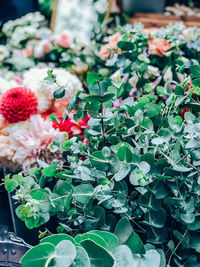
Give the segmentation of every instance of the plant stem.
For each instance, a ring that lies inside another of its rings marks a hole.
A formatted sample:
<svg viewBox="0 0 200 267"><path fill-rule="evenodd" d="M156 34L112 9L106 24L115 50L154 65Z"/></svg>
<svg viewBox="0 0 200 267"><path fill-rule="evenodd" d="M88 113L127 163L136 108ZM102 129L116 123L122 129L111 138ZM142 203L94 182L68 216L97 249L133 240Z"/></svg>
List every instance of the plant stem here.
<svg viewBox="0 0 200 267"><path fill-rule="evenodd" d="M107 134L116 128L119 127L125 123L126 122L123 122L110 129L105 133Z"/></svg>
<svg viewBox="0 0 200 267"><path fill-rule="evenodd" d="M176 251L180 245L188 231L188 230L187 228L183 235L181 239L178 243L174 250L172 252L169 258L169 260L167 266L170 266L170 263L173 255Z"/></svg>
<svg viewBox="0 0 200 267"><path fill-rule="evenodd" d="M102 127L103 141L103 147L105 144L105 130L103 116L104 116L103 107L103 96L100 84L99 80L98 83L99 91L101 98L101 123Z"/></svg>

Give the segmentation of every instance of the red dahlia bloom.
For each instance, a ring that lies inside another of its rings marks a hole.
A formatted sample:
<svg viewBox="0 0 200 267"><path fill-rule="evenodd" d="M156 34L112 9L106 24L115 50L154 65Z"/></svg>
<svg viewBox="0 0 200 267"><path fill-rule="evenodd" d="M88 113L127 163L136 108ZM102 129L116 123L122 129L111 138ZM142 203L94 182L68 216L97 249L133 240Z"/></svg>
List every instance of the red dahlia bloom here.
<svg viewBox="0 0 200 267"><path fill-rule="evenodd" d="M13 123L21 121L26 121L30 116L35 114L37 113L37 109L38 103L37 98L34 92L33 93L30 89L23 87L17 87L9 90L2 95L0 99L0 113L9 123Z"/></svg>

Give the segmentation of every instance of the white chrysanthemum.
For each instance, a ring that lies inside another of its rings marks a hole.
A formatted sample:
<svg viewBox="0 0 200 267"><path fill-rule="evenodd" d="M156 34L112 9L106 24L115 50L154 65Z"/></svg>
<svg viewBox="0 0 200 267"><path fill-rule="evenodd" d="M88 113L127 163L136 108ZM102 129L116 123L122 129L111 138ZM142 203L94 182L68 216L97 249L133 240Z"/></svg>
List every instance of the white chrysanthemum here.
<svg viewBox="0 0 200 267"><path fill-rule="evenodd" d="M6 58L9 56L9 52L7 48L5 47L7 46L1 45L0 46L0 62L1 62Z"/></svg>
<svg viewBox="0 0 200 267"><path fill-rule="evenodd" d="M28 71L24 73L24 85L29 88L35 92L38 98L38 113L42 113L49 109L52 105L54 97L53 96L54 91L59 87L55 84L49 84L45 83L44 78L48 77L47 76L47 72L48 68L43 68L41 69L37 68L33 68ZM64 86L66 91L65 95L65 99L69 99L69 98L77 93L77 91L82 90L82 85L79 79L74 75L64 69L60 68L52 70L54 75L55 73L57 82L60 86Z"/></svg>
<svg viewBox="0 0 200 267"><path fill-rule="evenodd" d="M10 89L18 86L17 82L13 80L7 80L1 77L0 78L0 95L4 93L8 90Z"/></svg>

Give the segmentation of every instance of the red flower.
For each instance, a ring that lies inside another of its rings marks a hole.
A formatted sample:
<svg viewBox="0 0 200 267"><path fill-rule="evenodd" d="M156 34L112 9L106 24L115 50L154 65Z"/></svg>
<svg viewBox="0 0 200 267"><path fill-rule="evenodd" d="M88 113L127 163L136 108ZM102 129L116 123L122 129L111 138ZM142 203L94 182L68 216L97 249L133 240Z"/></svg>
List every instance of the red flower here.
<svg viewBox="0 0 200 267"><path fill-rule="evenodd" d="M0 103L0 113L9 123L13 123L26 120L31 117L30 116L35 114L37 113L37 109L38 103L37 98L34 92L33 93L30 89L23 87L17 87L9 90L1 96Z"/></svg>
<svg viewBox="0 0 200 267"><path fill-rule="evenodd" d="M87 123L90 118L91 117L87 114L86 118L82 119L79 119L79 122L77 122L74 120L73 119L73 114L71 113L69 118L65 120L63 118L60 114L60 116L58 116L58 118L60 122L55 121L53 122L53 126L55 129L59 129L62 132L67 132L69 136L69 138L71 138L75 135L77 135L81 138L83 139L84 137L83 133L85 129L89 127L89 126Z"/></svg>
<svg viewBox="0 0 200 267"><path fill-rule="evenodd" d="M186 112L189 112L189 108L186 106L181 112L181 116L183 120L186 118L184 117Z"/></svg>

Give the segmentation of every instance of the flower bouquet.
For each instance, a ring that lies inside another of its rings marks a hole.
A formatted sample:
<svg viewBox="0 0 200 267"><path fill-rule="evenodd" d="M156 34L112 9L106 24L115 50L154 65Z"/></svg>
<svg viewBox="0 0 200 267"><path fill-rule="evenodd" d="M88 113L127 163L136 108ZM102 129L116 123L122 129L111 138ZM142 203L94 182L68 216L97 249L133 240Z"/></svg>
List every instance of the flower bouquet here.
<svg viewBox="0 0 200 267"><path fill-rule="evenodd" d="M47 76L48 69L44 68L33 68L23 74L18 81L14 80L10 81L10 85L7 80L0 98L0 167L12 170L20 169L27 170L32 166L36 166L39 160L47 163L51 163L53 159L52 154L51 147L55 138L62 140L65 138L65 132L71 138L74 134L83 136L84 123L80 121L77 122L73 120L73 114L65 120L62 116L65 108L70 98L83 88L78 78L67 71L63 69L54 69L56 84L50 84L49 80L43 81ZM55 101L54 96L58 90L63 90L64 99ZM59 118L56 122L50 121L49 117L52 113L56 113ZM58 152L58 159L62 159L62 154ZM13 85L14 83L15 87L10 89Z"/></svg>

